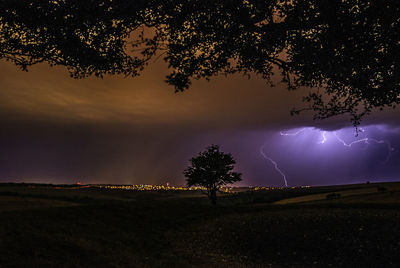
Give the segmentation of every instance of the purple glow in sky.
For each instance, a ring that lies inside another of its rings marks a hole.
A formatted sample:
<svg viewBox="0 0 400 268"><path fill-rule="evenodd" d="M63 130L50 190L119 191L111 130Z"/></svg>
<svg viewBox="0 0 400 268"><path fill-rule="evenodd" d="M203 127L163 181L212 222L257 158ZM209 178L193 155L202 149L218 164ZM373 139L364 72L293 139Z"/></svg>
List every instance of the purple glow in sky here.
<svg viewBox="0 0 400 268"><path fill-rule="evenodd" d="M290 174L301 173L305 176L314 177L322 165L328 173L334 172L338 174L347 173L355 179L365 180L396 179L389 176L367 176L363 169L359 169L360 165L369 165L375 170L386 172L392 169L398 162L399 155L397 149L391 145L390 138L396 137L400 134L400 130L382 125L371 125L359 129L358 135L354 128L346 128L332 131L322 130L312 127L307 127L282 131L279 132L280 137L274 139L268 138L259 150L261 154L282 178L283 185L287 186L293 185L292 180L297 183L298 179L295 175L288 175L287 170ZM296 167L300 161L302 165L296 173ZM397 158L392 162L393 153ZM270 146L271 154L268 153L268 146ZM309 167L305 173L304 170L305 166Z"/></svg>
<svg viewBox="0 0 400 268"><path fill-rule="evenodd" d="M346 117L338 117L327 120L313 121L312 115L304 113L297 116L290 116L289 111L294 107L302 107L301 98L307 93L303 90L289 91L282 85L270 89L263 79L255 77L249 80L242 76L217 77L210 82L196 81L189 92L176 94L166 86L163 80L154 77L164 77L165 67L161 60L140 77L135 79L111 76L101 79L91 78L80 80L71 79L62 68L51 68L45 64L36 66L28 72L22 72L10 63L0 61L0 178L0 182L11 182L83 183L148 184L162 184L168 181L174 185L185 185L185 179L182 173L189 163L189 159L212 144L218 144L224 152L232 153L237 163L237 170L243 174L243 181L236 185L284 186L307 185L323 185L372 181L387 181L400 180L400 134L399 109L373 113L363 121L364 126L358 137Z"/></svg>

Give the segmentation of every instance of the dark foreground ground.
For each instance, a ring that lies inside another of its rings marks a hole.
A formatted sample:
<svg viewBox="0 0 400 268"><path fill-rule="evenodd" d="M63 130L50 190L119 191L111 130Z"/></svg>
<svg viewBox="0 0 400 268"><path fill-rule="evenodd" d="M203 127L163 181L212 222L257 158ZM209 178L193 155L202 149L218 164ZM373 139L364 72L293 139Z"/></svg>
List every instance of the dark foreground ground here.
<svg viewBox="0 0 400 268"><path fill-rule="evenodd" d="M153 192L85 188L21 185L0 185L0 267L221 267L400 267L400 261L400 184L368 184L360 185L250 192L220 196L219 205L212 207L202 193L173 191ZM297 196L346 190L350 191L369 187L373 190L365 194L328 199L281 205L271 203L282 199Z"/></svg>

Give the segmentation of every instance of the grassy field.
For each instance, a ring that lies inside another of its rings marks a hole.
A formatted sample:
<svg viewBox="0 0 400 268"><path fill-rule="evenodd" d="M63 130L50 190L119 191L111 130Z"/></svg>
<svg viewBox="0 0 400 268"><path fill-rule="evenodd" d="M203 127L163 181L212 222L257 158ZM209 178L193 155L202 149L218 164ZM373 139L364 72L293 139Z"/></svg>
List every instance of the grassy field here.
<svg viewBox="0 0 400 268"><path fill-rule="evenodd" d="M0 184L0 267L224 267L400 267L400 183L382 183L357 185L303 188L248 192L221 195L217 207L210 206L205 196L199 192L187 191L138 191L92 188L79 188L67 186ZM326 199L333 192L341 195Z"/></svg>

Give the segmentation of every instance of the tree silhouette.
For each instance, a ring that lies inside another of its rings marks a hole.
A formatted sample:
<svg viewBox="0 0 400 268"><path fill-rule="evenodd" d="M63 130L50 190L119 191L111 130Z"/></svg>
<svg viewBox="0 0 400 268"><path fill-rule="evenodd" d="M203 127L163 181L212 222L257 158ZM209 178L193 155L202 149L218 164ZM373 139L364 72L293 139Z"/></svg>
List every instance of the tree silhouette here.
<svg viewBox="0 0 400 268"><path fill-rule="evenodd" d="M187 183L188 187L195 186L202 186L206 188L208 196L212 204L215 205L217 198L216 194L220 187L227 184L241 181L241 173L233 172L235 161L231 154L227 154L219 151L219 145L213 145L209 147L208 146L206 151L200 152L198 156L191 159L191 166L184 170L184 174L187 178Z"/></svg>
<svg viewBox="0 0 400 268"><path fill-rule="evenodd" d="M358 124L361 118L376 108L393 107L400 102L400 0L377 0L371 1L349 0L300 0L294 1L272 0L246 0L242 1L220 0L84 0L33 0L27 1L1 0L0 5L0 57L13 62L24 70L30 66L41 62L66 66L73 77L79 78L91 75L102 76L106 74L139 75L152 58L161 57L167 62L171 71L166 80L177 91L183 91L189 87L193 79L209 79L215 75L239 73L244 75L257 74L272 84L272 77L277 70L289 88L310 87L310 94L304 97L307 106L291 111L295 113L305 110L315 110L315 118L325 118L341 114L350 113L353 123Z"/></svg>

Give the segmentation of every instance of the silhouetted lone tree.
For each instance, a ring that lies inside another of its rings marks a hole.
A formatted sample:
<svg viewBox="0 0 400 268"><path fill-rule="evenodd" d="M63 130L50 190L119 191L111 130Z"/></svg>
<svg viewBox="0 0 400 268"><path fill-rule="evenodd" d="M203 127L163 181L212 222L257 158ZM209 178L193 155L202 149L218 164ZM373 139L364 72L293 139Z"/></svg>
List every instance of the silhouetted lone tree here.
<svg viewBox="0 0 400 268"><path fill-rule="evenodd" d="M187 184L189 187L194 186L202 186L206 188L208 196L212 204L215 205L217 198L216 194L220 187L227 184L241 181L241 173L233 172L235 161L231 154L227 154L219 151L219 145L213 145L208 147L206 151L200 152L198 156L191 159L191 166L184 170L184 174L187 178Z"/></svg>
<svg viewBox="0 0 400 268"><path fill-rule="evenodd" d="M354 124L359 124L360 119L375 108L393 107L400 102L400 0L375 0L371 1L353 0L245 0L241 1L223 0L59 0L30 0L26 1L0 0L0 58L11 61L24 70L37 63L47 62L51 65L65 65L73 77L79 78L91 75L119 74L136 77L152 59L162 57L172 71L165 80L178 91L186 90L194 79L209 79L214 75L239 73L244 75L257 74L272 84L272 77L277 70L290 90L307 86L311 92L303 98L307 106L291 111L297 113L303 110L314 110L316 119L349 113Z"/></svg>

